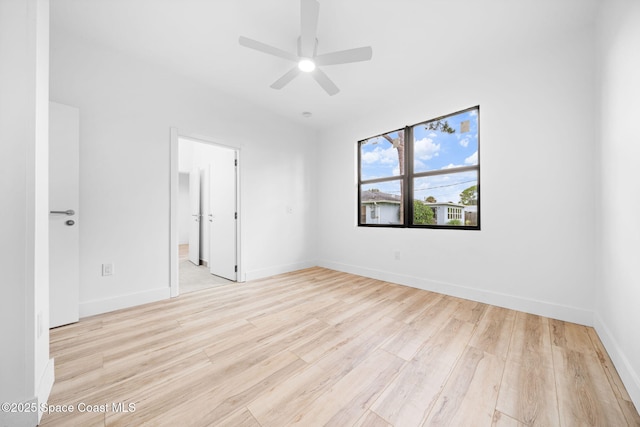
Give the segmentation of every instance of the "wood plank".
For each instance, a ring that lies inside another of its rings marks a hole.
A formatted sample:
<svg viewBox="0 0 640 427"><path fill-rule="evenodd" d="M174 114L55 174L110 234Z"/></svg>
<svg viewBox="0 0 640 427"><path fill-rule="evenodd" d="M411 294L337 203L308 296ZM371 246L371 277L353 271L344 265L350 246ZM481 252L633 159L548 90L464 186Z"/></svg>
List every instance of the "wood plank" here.
<svg viewBox="0 0 640 427"><path fill-rule="evenodd" d="M506 359L516 315L515 311L493 306L489 306L484 313L483 317L478 321L478 328L471 340L470 345L502 359Z"/></svg>
<svg viewBox="0 0 640 427"><path fill-rule="evenodd" d="M170 414L159 412L157 416L148 420L148 425L210 425L228 417L233 418L238 411L242 411L250 401L250 396L257 396L256 390L264 390L267 384L273 385L303 368L304 364L300 359L291 352L283 351L259 363L253 364L231 376L225 377L225 381L208 388L202 393L180 404L172 403L172 410ZM247 391L254 389L252 393Z"/></svg>
<svg viewBox="0 0 640 427"><path fill-rule="evenodd" d="M188 425L206 427L213 425L245 426L274 425L406 426L432 424L513 426L556 425L640 425L639 417L613 365L593 329L363 277L315 267L240 284L228 284L167 300L96 316L51 331L51 355L56 361L57 378L48 403L53 404L136 403L136 412L44 414L41 426Z"/></svg>
<svg viewBox="0 0 640 427"><path fill-rule="evenodd" d="M640 415L633 402L628 401L624 400L619 400L619 404L621 408L623 414L629 426L640 427Z"/></svg>
<svg viewBox="0 0 640 427"><path fill-rule="evenodd" d="M498 357L468 345L458 362L423 426L484 426L488 427L492 424L496 402L504 368L504 362Z"/></svg>
<svg viewBox="0 0 640 427"><path fill-rule="evenodd" d="M324 370L314 365L308 365L296 375L281 382L249 404L248 408L261 426L284 426L290 419L292 413L301 408L305 408L341 378L337 376L328 376Z"/></svg>
<svg viewBox="0 0 640 427"><path fill-rule="evenodd" d="M457 300L458 305L455 311L455 317L460 320L469 322L473 324L477 324L479 320L483 317L484 313L488 307L488 305L483 303L468 300L460 299Z"/></svg>
<svg viewBox="0 0 640 427"><path fill-rule="evenodd" d="M517 313L502 383L496 407L497 410L527 425L536 425L547 426L560 425L557 403L557 396L553 360L547 319L537 316L521 313Z"/></svg>
<svg viewBox="0 0 640 427"><path fill-rule="evenodd" d="M373 412L369 410L352 426L355 427L394 427L390 424Z"/></svg>
<svg viewBox="0 0 640 427"><path fill-rule="evenodd" d="M417 292L410 298L403 301L395 312L390 314L391 317L406 323L410 323L423 313L429 310L431 306L437 302L442 298L440 295L427 291Z"/></svg>
<svg viewBox="0 0 640 427"><path fill-rule="evenodd" d="M608 426L623 426L627 423L602 367L597 358L591 354L586 354L576 351L554 346L553 351L554 362L558 370L556 377L560 417L563 425Z"/></svg>
<svg viewBox="0 0 640 427"><path fill-rule="evenodd" d="M233 415L222 420L212 420L217 427L260 427L260 425L247 408L243 408L235 413ZM180 425L179 423L174 425ZM213 424L208 424L209 426Z"/></svg>
<svg viewBox="0 0 640 427"><path fill-rule="evenodd" d="M295 426L323 425L338 427L352 425L366 412L372 401L376 399L388 384L397 374L404 361L384 351L376 350L365 360L344 376L329 389L305 408L300 408L291 415L290 420L282 425Z"/></svg>
<svg viewBox="0 0 640 427"><path fill-rule="evenodd" d="M323 357L315 361L315 365L320 367L326 371L337 373L344 375L368 357L369 353L374 351L381 346L388 336L397 333L402 323L388 318L382 318L371 324L367 330L363 331L347 342L334 350L326 353Z"/></svg>
<svg viewBox="0 0 640 427"><path fill-rule="evenodd" d="M434 298L427 308L411 318L411 322L394 336L390 336L383 346L384 349L406 360L411 360L433 335L442 328L444 324L449 321L452 316L455 304L450 300L443 298Z"/></svg>
<svg viewBox="0 0 640 427"><path fill-rule="evenodd" d="M595 350L597 356L601 364L602 365L616 397L631 403L631 399L610 358L601 341L593 328L588 328L588 333Z"/></svg>
<svg viewBox="0 0 640 427"><path fill-rule="evenodd" d="M595 349L589 336L588 329L586 326L579 325L554 319L550 319L549 324L551 332L552 345L566 349L573 350L587 354L591 354L595 355Z"/></svg>
<svg viewBox="0 0 640 427"><path fill-rule="evenodd" d="M496 410L494 413L493 421L491 427L526 427L526 424L524 424Z"/></svg>
<svg viewBox="0 0 640 427"><path fill-rule="evenodd" d="M80 427L105 427L105 413L87 412L82 412L76 411L72 414L67 414L60 412L47 413L43 415L43 418L38 427L55 427L59 426Z"/></svg>
<svg viewBox="0 0 640 427"><path fill-rule="evenodd" d="M435 335L428 342L412 360L406 364L395 379L371 407L374 412L392 425L403 426L411 426L418 425L424 420L431 409L457 361L468 342L473 330L473 326L467 322L463 322L456 319L451 320Z"/></svg>

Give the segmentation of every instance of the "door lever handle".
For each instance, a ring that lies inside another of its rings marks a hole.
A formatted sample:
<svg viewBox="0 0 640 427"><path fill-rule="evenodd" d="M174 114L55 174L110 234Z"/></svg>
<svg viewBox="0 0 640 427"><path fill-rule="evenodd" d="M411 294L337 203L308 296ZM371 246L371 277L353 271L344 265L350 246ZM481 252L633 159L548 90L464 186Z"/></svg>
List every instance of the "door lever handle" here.
<svg viewBox="0 0 640 427"><path fill-rule="evenodd" d="M75 214L75 211L70 209L69 210L63 211L50 211L50 214L62 214L66 215L71 216Z"/></svg>

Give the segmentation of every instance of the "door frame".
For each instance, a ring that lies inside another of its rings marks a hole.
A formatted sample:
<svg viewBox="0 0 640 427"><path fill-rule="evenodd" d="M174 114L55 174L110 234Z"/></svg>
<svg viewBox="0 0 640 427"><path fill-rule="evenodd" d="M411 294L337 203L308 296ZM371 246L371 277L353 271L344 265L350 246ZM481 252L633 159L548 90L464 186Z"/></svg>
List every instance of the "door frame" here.
<svg viewBox="0 0 640 427"><path fill-rule="evenodd" d="M178 244L179 240L178 227L179 166L179 139L183 138L206 144L214 145L229 149L234 150L236 154L237 163L236 174L236 207L238 214L238 218L236 222L236 258L238 267L237 282L245 282L245 276L242 253L243 241L241 222L242 217L241 208L242 191L241 190L241 147L230 144L222 143L213 138L195 134L191 134L172 127L170 130L170 240L170 266L169 270L170 276L170 296L175 297L179 295L179 263Z"/></svg>

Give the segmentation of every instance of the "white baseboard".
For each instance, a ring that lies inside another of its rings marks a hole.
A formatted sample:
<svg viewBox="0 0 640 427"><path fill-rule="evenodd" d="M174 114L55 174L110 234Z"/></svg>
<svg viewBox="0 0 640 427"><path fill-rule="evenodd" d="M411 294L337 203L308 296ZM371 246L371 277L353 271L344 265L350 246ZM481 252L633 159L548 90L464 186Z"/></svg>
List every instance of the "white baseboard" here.
<svg viewBox="0 0 640 427"><path fill-rule="evenodd" d="M38 418L38 422L42 419L43 413L40 404L47 404L55 379L55 363L53 358L50 358L48 362L39 384L37 392L37 400L39 404Z"/></svg>
<svg viewBox="0 0 640 427"><path fill-rule="evenodd" d="M404 275L363 267L324 260L320 260L318 265L322 267L408 286L493 305L556 319L589 326L593 326L593 311L541 301L523 298L516 296L473 288L445 282L430 280L408 275Z"/></svg>
<svg viewBox="0 0 640 427"><path fill-rule="evenodd" d="M597 312L594 317L594 328L607 351L624 385L636 408L640 408L640 373L636 372L634 368L609 329Z"/></svg>
<svg viewBox="0 0 640 427"><path fill-rule="evenodd" d="M262 269L247 271L245 274L244 280L239 281L245 281L254 280L290 272L313 267L319 264L314 261L306 261L304 262L296 263L276 266Z"/></svg>
<svg viewBox="0 0 640 427"><path fill-rule="evenodd" d="M81 318L144 304L170 298L170 288L167 286L146 291L123 295L106 299L80 302L79 313Z"/></svg>

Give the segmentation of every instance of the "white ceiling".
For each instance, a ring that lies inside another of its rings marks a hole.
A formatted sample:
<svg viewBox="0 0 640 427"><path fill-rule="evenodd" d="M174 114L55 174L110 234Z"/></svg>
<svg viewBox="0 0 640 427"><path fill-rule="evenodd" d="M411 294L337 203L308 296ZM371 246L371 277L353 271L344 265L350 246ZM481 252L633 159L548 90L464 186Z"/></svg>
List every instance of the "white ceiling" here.
<svg viewBox="0 0 640 427"><path fill-rule="evenodd" d="M268 86L292 67L291 62L242 47L237 43L240 34L295 53L299 31L299 0L51 0L51 32L59 31L135 55L221 91L261 106L297 122L319 129L338 124L344 120L362 114L415 86L441 80L444 74L461 65L471 66L478 61L491 61L501 56L521 52L529 46L593 22L597 0L319 0L318 54L369 45L373 47L373 59L368 62L322 67L342 91L333 97L328 96L309 75L301 75L282 90L273 90ZM311 111L313 116L307 119L302 117L302 111Z"/></svg>

